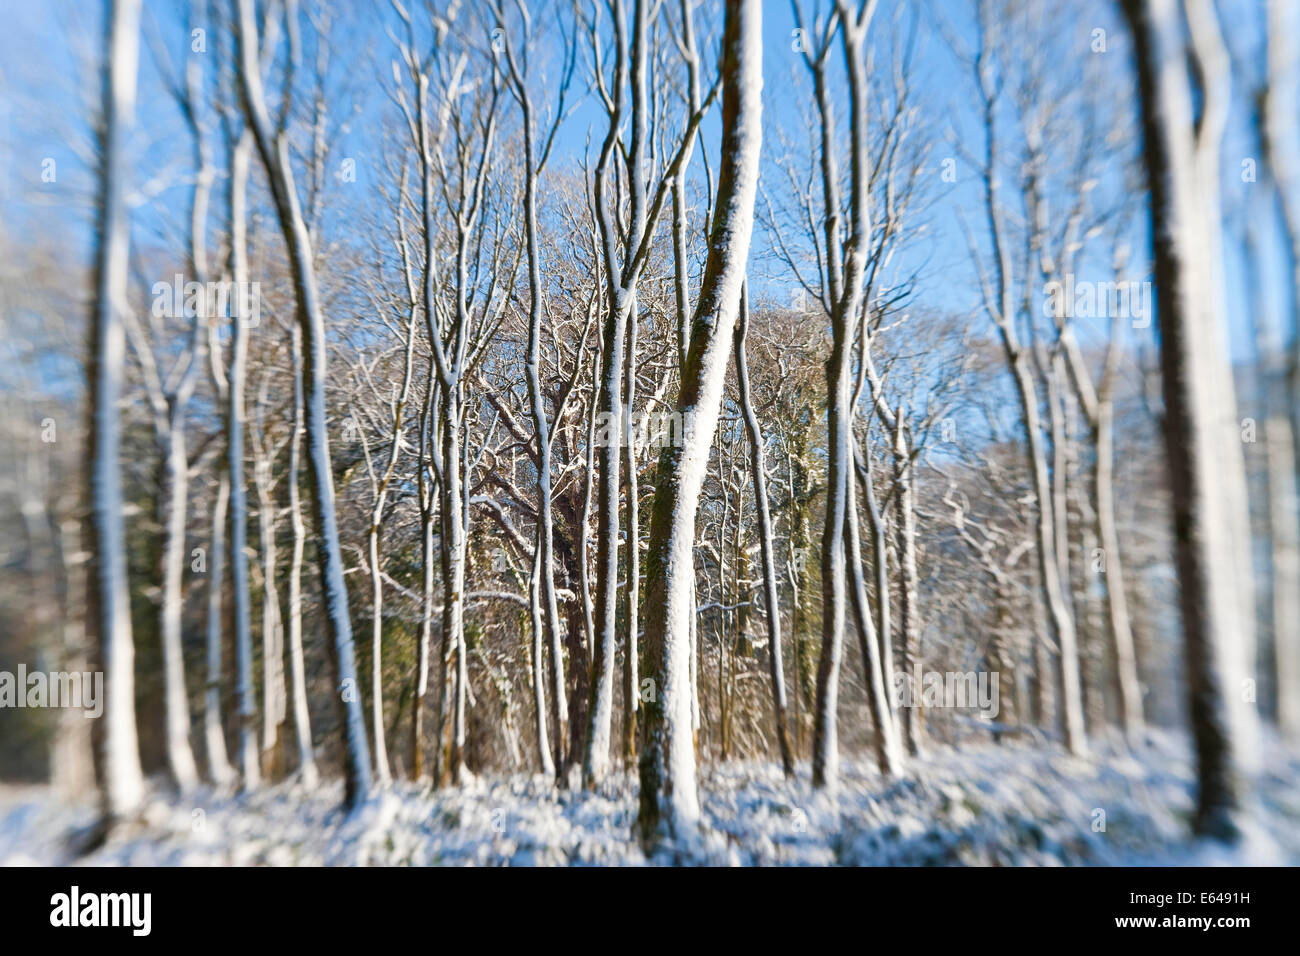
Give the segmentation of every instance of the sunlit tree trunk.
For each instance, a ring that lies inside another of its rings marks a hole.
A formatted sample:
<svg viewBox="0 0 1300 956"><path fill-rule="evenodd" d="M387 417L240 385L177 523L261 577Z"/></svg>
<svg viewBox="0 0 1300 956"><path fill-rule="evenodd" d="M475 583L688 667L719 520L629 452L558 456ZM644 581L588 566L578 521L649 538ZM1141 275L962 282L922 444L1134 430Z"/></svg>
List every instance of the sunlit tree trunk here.
<svg viewBox="0 0 1300 956"><path fill-rule="evenodd" d="M699 813L690 705L690 620L694 574L695 521L712 439L717 424L731 335L736 321L749 250L761 150L762 8L760 0L728 0L720 65L723 89L721 167L707 263L695 314L686 368L675 409L682 415L682 444L670 444L661 452L646 568L645 660L653 669L657 694L643 705L639 828L643 843L651 848L664 838L685 838L697 829Z"/></svg>
<svg viewBox="0 0 1300 956"><path fill-rule="evenodd" d="M773 533L767 490L764 438L752 401L746 355L746 339L748 327L748 295L742 290L739 318L734 335L735 366L740 405L750 445L750 467L755 489L769 648L769 666L775 727L784 774L788 777L794 777L794 764L787 724L787 699L782 658L781 611L779 602Z"/></svg>
<svg viewBox="0 0 1300 956"><path fill-rule="evenodd" d="M292 546L288 585L288 643L295 729L298 748L299 772L303 783L310 787L315 786L319 777L315 762L308 703L302 628L302 572L306 529L302 511L299 481L304 410L302 372L302 329L295 324L291 331L294 390L293 432L289 441L288 493L289 511L292 533Z"/></svg>
<svg viewBox="0 0 1300 956"><path fill-rule="evenodd" d="M126 198L128 161L124 150L134 129L139 37L140 5L138 0L113 0L109 13L105 55L95 283L90 349L90 420L89 479L92 514L90 548L94 558L94 586L90 589L92 612L99 638L100 663L105 675L105 711L99 746L104 817L110 823L132 815L143 800L144 790L135 719L134 652L127 573L124 507L120 473L120 426L118 412L125 358L125 335L121 314L127 307L130 226Z"/></svg>
<svg viewBox="0 0 1300 956"><path fill-rule="evenodd" d="M827 288L833 344L827 366L827 500L822 542L822 642L817 675L817 697L814 712L813 785L834 792L838 785L839 767L837 714L839 678L848 593L846 532L851 498L853 396L852 351L865 288L865 273L871 243L870 190L870 164L867 146L867 115L869 96L866 56L866 37L875 3L865 0L856 6L840 0L835 10L849 89L850 190L848 239L841 245L839 176L834 154L836 130L824 68L834 35L833 31L822 41L813 70L821 125L821 159L827 257L830 263Z"/></svg>
<svg viewBox="0 0 1300 956"><path fill-rule="evenodd" d="M291 171L288 139L283 132L273 134L264 98L253 0L237 0L239 65L238 75L244 111L269 181L277 215L287 247L294 288L298 323L303 330L303 367L308 455L311 465L312 503L317 525L327 631L331 644L340 721L345 743L345 802L353 807L366 797L371 787L370 758L357 686L353 641L336 515L335 496L328 443L325 394L326 350L324 319L320 306L310 242Z"/></svg>
<svg viewBox="0 0 1300 956"><path fill-rule="evenodd" d="M265 409L268 403L267 382L264 377L259 388L253 429L254 485L258 500L258 532L262 564L262 725L260 749L263 775L268 781L274 779L280 762L280 730L287 714L285 686L283 626L278 587L277 507L274 498L270 454L264 428Z"/></svg>
<svg viewBox="0 0 1300 956"><path fill-rule="evenodd" d="M245 399L249 331L246 316L232 316L232 355L229 376L229 405L227 413L227 462L230 473L230 504L232 581L234 593L235 652L238 710L238 762L244 788L256 787L260 782L251 627L251 599L247 554L247 493L244 475ZM229 184L230 196L231 272L236 289L248 288L247 238L246 208L248 175L253 143L252 134L246 131L231 150Z"/></svg>
<svg viewBox="0 0 1300 956"><path fill-rule="evenodd" d="M623 442L626 472L625 488L626 492L626 555L627 569L624 593L624 622L627 635L625 644L623 678L623 715L620 749L626 765L631 766L635 756L635 739L639 692L638 661L638 633L640 577L639 514L637 463L637 429L635 417L637 362L637 311L634 305L628 324L628 349L626 359Z"/></svg>
<svg viewBox="0 0 1300 956"><path fill-rule="evenodd" d="M919 579L916 552L915 507L912 480L912 463L906 437L906 418L902 406L896 410L894 425L895 500L896 517L894 526L899 567L901 571L899 593L899 623L902 634L902 649L903 667L910 680L916 675L920 661ZM924 733L923 710L918 692L905 711L903 721L905 739L909 755L921 756Z"/></svg>
<svg viewBox="0 0 1300 956"><path fill-rule="evenodd" d="M1255 740L1254 714L1242 693L1254 651L1250 555L1245 551L1244 469L1223 329L1218 325L1222 302L1217 161L1226 111L1229 76L1215 11L1209 0L1187 0L1183 6L1202 95L1194 100L1182 36L1183 28L1176 0L1124 0L1123 9L1133 34L1151 212L1164 405L1165 444L1173 498L1175 558L1179 579L1191 722L1198 767L1197 832L1229 841L1237 838L1245 775Z"/></svg>

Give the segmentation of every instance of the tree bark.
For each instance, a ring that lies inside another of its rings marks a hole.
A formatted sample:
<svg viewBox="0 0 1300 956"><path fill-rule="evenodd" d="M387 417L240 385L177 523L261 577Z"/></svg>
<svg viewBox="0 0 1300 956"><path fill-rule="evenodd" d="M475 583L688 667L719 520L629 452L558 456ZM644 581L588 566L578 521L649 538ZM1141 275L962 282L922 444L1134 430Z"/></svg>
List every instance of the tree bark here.
<svg viewBox="0 0 1300 956"><path fill-rule="evenodd" d="M229 376L228 436L227 441L230 483L231 556L234 609L238 709L239 763L243 787L247 790L260 784L251 630L251 599L247 558L247 493L244 475L245 397L249 330L244 315L232 316L232 355ZM253 143L252 133L245 131L231 151L229 190L232 274L236 289L248 288L246 204L248 175Z"/></svg>
<svg viewBox="0 0 1300 956"><path fill-rule="evenodd" d="M120 471L120 425L118 418L125 354L125 333L121 314L127 307L130 231L125 179L128 167L125 149L134 128L140 13L139 0L114 0L110 8L104 80L95 285L88 377L91 384L89 478L92 512L90 549L95 561L91 616L98 629L100 664L105 674L105 713L99 746L104 820L109 825L133 814L144 799L144 789L135 719L134 652L127 571L124 508Z"/></svg>
<svg viewBox="0 0 1300 956"><path fill-rule="evenodd" d="M1247 750L1254 744L1254 715L1244 700L1243 683L1253 652L1250 560L1242 560L1244 463L1236 432L1235 405L1222 329L1217 324L1223 292L1219 279L1219 215L1216 156L1223 128L1227 74L1214 8L1201 0L1183 3L1192 37L1202 95L1200 116L1195 124L1191 83L1186 71L1182 29L1175 0L1124 0L1123 9L1134 38L1151 217L1160 337L1165 442L1173 500L1174 537L1187 668L1190 718L1198 764L1197 832L1228 841L1238 838Z"/></svg>
<svg viewBox="0 0 1300 956"><path fill-rule="evenodd" d="M747 290L742 290L739 317L734 336L735 365L740 404L750 444L750 464L755 491L763 572L769 652L769 669L772 687L773 716L783 770L787 778L794 777L794 764L787 724L787 702L782 659L780 607L775 562L775 547L766 484L764 438L751 398L746 353L746 341L749 314Z"/></svg>
<svg viewBox="0 0 1300 956"><path fill-rule="evenodd" d="M304 409L302 371L302 333L299 325L292 326L292 355L294 386L294 404L293 433L290 439L288 481L289 510L293 536L288 586L288 636L295 730L298 747L299 773L303 783L313 788L320 778L315 763L306 686L305 663L302 629L302 598L301 583L306 529L302 513L299 479Z"/></svg>
<svg viewBox="0 0 1300 956"><path fill-rule="evenodd" d="M309 458L311 463L312 503L318 531L328 636L331 642L340 722L345 738L345 803L354 808L368 795L371 786L370 759L357 685L352 631L339 537L327 430L325 384L326 368L326 337L306 224L302 216L290 166L288 139L282 134L273 138L265 104L258 54L259 43L253 0L237 0L240 65L238 75L244 110L269 181L281 229L286 242L294 286L298 323L303 331L303 373Z"/></svg>
<svg viewBox="0 0 1300 956"><path fill-rule="evenodd" d="M695 577L693 558L696 512L720 407L730 336L736 321L750 244L761 147L762 9L760 0L727 0L720 68L723 87L721 168L709 253L693 324L689 354L676 408L681 415L683 441L661 451L647 559L645 658L654 669L657 695L644 704L640 769L640 811L637 825L644 845L651 849L665 838L685 838L697 830L699 813L691 722L689 621Z"/></svg>

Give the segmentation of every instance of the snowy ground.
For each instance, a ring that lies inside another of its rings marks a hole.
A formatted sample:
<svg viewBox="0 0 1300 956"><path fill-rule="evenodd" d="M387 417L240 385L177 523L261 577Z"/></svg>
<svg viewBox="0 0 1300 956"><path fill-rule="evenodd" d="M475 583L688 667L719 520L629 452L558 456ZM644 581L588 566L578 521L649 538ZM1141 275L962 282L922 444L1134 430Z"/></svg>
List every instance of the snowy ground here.
<svg viewBox="0 0 1300 956"><path fill-rule="evenodd" d="M870 763L846 761L837 804L811 792L805 764L797 780L787 784L774 764L734 764L702 771L701 796L706 827L699 844L673 858L662 856L649 861L733 865L1068 865L1300 863L1300 755L1271 748L1254 792L1256 822L1244 847L1230 855L1189 844L1185 837L1193 802L1187 750L1180 740L1160 736L1136 758L1113 755L1086 761L1015 743L933 753L901 780L883 781ZM236 798L205 792L186 802L158 797L147 807L143 821L79 862L97 865L490 865L643 864L647 861L631 836L636 804L635 780L620 776L596 794L557 791L536 777L480 778L462 788L437 791L400 783L349 818L338 811L341 783L309 791L287 784ZM65 848L67 834L93 820L90 808L56 805L44 788L0 788L0 865L72 863Z"/></svg>

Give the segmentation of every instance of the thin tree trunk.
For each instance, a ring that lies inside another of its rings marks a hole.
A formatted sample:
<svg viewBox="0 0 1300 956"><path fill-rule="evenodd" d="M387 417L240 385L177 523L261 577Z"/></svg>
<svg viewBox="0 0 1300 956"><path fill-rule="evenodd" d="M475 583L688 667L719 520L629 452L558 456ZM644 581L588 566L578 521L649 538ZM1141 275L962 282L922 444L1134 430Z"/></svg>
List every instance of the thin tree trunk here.
<svg viewBox="0 0 1300 956"><path fill-rule="evenodd" d="M210 778L219 787L229 786L235 779L235 771L229 764L221 711L221 691L223 672L223 604L225 549L225 534L230 486L228 468L218 476L218 486L212 509L206 630L206 685L204 715L205 750Z"/></svg>
<svg viewBox="0 0 1300 956"><path fill-rule="evenodd" d="M1272 610L1278 728L1288 739L1300 739L1300 541L1297 534L1297 485L1294 467L1294 439L1289 418L1274 409L1265 422L1268 491L1271 534L1271 561L1273 573Z"/></svg>
<svg viewBox="0 0 1300 956"><path fill-rule="evenodd" d="M247 558L247 496L244 473L245 394L249 331L245 315L232 316L232 355L229 377L228 435L227 440L230 481L231 556L234 603L239 735L239 767L244 789L256 787L260 782L253 673L251 626L251 599ZM231 254L233 280L238 291L249 287L246 242L247 181L253 144L252 133L245 131L231 152L230 179Z"/></svg>
<svg viewBox="0 0 1300 956"><path fill-rule="evenodd" d="M901 575L899 594L900 627L902 632L902 652L904 673L912 680L919 671L920 660L919 581L916 556L915 512L912 487L912 465L906 438L906 422L904 410L901 405L894 414L895 504L897 515L894 527L898 559ZM921 756L924 727L920 690L917 686L903 720L905 741L910 756Z"/></svg>
<svg viewBox="0 0 1300 956"><path fill-rule="evenodd" d="M1018 352L1013 364L1024 423L1028 463L1035 490L1035 519L1039 578L1050 624L1049 632L1059 648L1060 664L1060 713L1066 749L1080 757L1088 752L1084 730L1077 636L1074 619L1063 593L1057 551L1052 491L1039 416L1037 392L1023 352Z"/></svg>
<svg viewBox="0 0 1300 956"><path fill-rule="evenodd" d="M1124 572L1115 514L1114 489L1114 421L1113 382L1119 359L1119 314L1112 322L1111 344L1108 350L1102 388L1097 401L1095 481L1097 535L1102 554L1109 629L1118 674L1120 720L1127 740L1132 747L1139 742L1144 730L1143 704L1125 585Z"/></svg>
<svg viewBox="0 0 1300 956"><path fill-rule="evenodd" d="M538 449L537 463L538 509L537 560L533 566L542 576L537 592L534 626L541 623L543 630L536 640L544 639L550 654L551 721L554 726L554 757L543 760L544 766L561 772L565 766L568 707L565 693L561 627L554 578L554 518L551 465L552 455L551 425L546 410L541 377L541 343L543 308L540 253L538 243L536 198L538 178L549 154L550 142L548 138L539 158L536 145L531 90L526 63L517 59L514 47L507 42L504 48L514 93L521 107L524 144L524 213L530 299L527 374L531 412ZM526 5L520 1L517 5L524 21L524 47L529 46L531 18ZM504 31L506 15L499 4L496 11L497 23ZM566 76L557 111L562 114ZM543 733L543 722L539 714L539 733ZM540 700L546 695L539 689Z"/></svg>
<svg viewBox="0 0 1300 956"><path fill-rule="evenodd" d="M61 654L61 667L67 672L83 672L87 669L86 620L84 616L87 583L81 552L82 520L79 516L57 521L54 507L48 507L46 512L51 538L57 550L58 568L58 596L63 628ZM72 708L61 713L52 752L51 783L55 791L70 800L81 799L95 786L93 733L89 721Z"/></svg>
<svg viewBox="0 0 1300 956"><path fill-rule="evenodd" d="M1028 472L1034 488L1037 562L1042 601L1046 606L1047 635L1060 652L1061 721L1066 748L1074 755L1086 755L1087 743L1084 731L1076 628L1062 585L1053 518L1053 496L1042 430L1039 392L1027 349L1020 341L1016 327L1016 310L1013 303L1015 285L998 193L1001 159L996 122L998 91L991 69L977 71L983 112L985 140L982 174L985 209L994 263L994 289L985 284L986 307L999 331L1008 368L1015 384L1021 410ZM1043 668L1038 671L1040 697L1048 691ZM1039 650L1040 664L1048 664L1045 647Z"/></svg>
<svg viewBox="0 0 1300 956"><path fill-rule="evenodd" d="M279 761L279 739L287 708L285 689L283 633L277 581L278 561L276 508L270 474L271 462L266 444L263 422L264 410L267 404L266 381L262 381L258 396L254 436L254 482L258 500L258 522L260 547L262 558L262 728L260 749L263 777L269 781L275 778Z"/></svg>
<svg viewBox="0 0 1300 956"><path fill-rule="evenodd" d="M1294 137L1297 111L1296 69L1298 64L1294 10L1288 0L1269 0L1267 8L1267 88L1261 129L1265 154L1276 181L1275 195L1285 234L1285 251L1291 286L1291 313L1294 326L1300 330L1300 165L1297 161ZM1300 335L1295 335L1287 362L1285 387L1289 390L1289 400L1282 399L1287 408L1293 440L1294 470L1300 477L1300 443L1293 439L1300 433ZM1300 714L1300 702L1286 705L1292 713ZM1300 638L1292 633L1293 641Z"/></svg>
<svg viewBox="0 0 1300 956"><path fill-rule="evenodd" d="M838 174L834 157L835 127L822 56L814 73L822 130L822 173L825 213L826 247L830 260L828 300L831 304L832 350L827 365L827 501L822 543L822 642L817 675L817 698L814 712L813 785L834 792L838 786L839 766L837 714L839 677L848 593L846 532L851 489L853 400L852 346L862 305L871 238L870 195L870 165L867 142L867 113L869 98L865 43L874 3L863 2L855 12L846 0L839 0L837 11L849 92L850 177L850 236L840 252L840 207Z"/></svg>
<svg viewBox="0 0 1300 956"><path fill-rule="evenodd" d="M391 781L385 737L383 713L382 645L383 631L383 588L379 541L380 525L372 518L368 536L368 559L371 581L371 632L371 690L372 724L375 782L381 786L387 786Z"/></svg>
<svg viewBox="0 0 1300 956"><path fill-rule="evenodd" d="M622 382L628 305L615 297L605 323L602 373L598 417L605 424L606 440L597 439L599 464L597 499L596 614L591 687L589 691L588 724L583 761L583 783L590 788L601 780L608 770L613 699L614 648L616 643L618 555L618 513L621 453L620 430L623 415Z"/></svg>
<svg viewBox="0 0 1300 956"><path fill-rule="evenodd" d="M98 629L100 664L105 674L106 706L99 748L104 818L109 825L134 813L144 798L144 789L135 719L134 652L127 571L124 507L120 473L120 427L118 412L125 356L125 332L121 313L128 307L129 223L125 181L128 165L125 150L134 126L140 10L139 0L113 0L107 31L96 262L94 313L91 328L89 380L91 386L89 480L92 512L90 548L95 560L91 615Z"/></svg>
<svg viewBox="0 0 1300 956"><path fill-rule="evenodd" d="M423 771L424 714L426 703L434 610L434 511L437 495L427 458L432 449L436 382L434 362L431 357L419 424L419 438L417 459L418 489L420 508L422 586L421 591L421 624L417 656L410 749L411 774L412 780L419 780ZM435 756L434 778L435 782L440 775L441 760Z"/></svg>
<svg viewBox="0 0 1300 956"><path fill-rule="evenodd" d="M730 335L736 321L750 244L761 147L762 7L760 0L727 0L720 69L723 87L721 164L715 218L677 409L681 414L684 439L679 447L667 446L661 454L647 559L645 657L654 669L657 695L644 704L640 774L640 810L638 825L643 843L651 848L664 838L685 838L697 829L699 813L690 706L690 630L691 594L695 581L693 558L696 515L722 395Z"/></svg>
<svg viewBox="0 0 1300 956"><path fill-rule="evenodd" d="M764 438L752 402L746 356L746 338L748 326L748 290L742 290L739 318L734 337L735 364L740 404L750 444L750 463L755 492L763 570L769 652L769 665L775 728L784 772L787 778L794 777L794 764L787 724L787 703L782 658L780 609L775 562L775 549L766 483Z"/></svg>
<svg viewBox="0 0 1300 956"><path fill-rule="evenodd" d="M294 384L294 404L293 433L290 439L288 475L288 496L292 538L292 546L288 585L288 638L294 717L301 781L309 787L314 787L319 778L314 756L306 683L302 625L302 590L301 583L306 529L302 513L299 479L304 409L302 371L302 330L296 323L292 328L292 356Z"/></svg>
<svg viewBox="0 0 1300 956"><path fill-rule="evenodd" d="M312 501L318 532L327 629L331 641L341 724L345 740L345 803L352 808L367 796L371 786L370 761L359 697L356 692L356 672L351 625L336 515L335 496L328 443L325 387L326 365L325 327L318 296L309 239L292 176L288 138L281 133L273 140L262 87L253 0L238 0L239 79L244 109L266 171L288 251L297 308L297 320L303 331L303 373L309 458L311 463Z"/></svg>
<svg viewBox="0 0 1300 956"><path fill-rule="evenodd" d="M410 750L412 780L419 780L423 770L423 744L424 715L428 685L429 658L431 645L433 612L433 578L434 556L432 502L421 504L421 538L422 600L421 627L417 655Z"/></svg>
<svg viewBox="0 0 1300 956"><path fill-rule="evenodd" d="M191 725L181 635L183 604L182 582L185 557L185 532L188 492L188 467L183 420L184 404L173 399L165 438L162 489L163 511L162 592L160 629L163 653L167 761L172 779L183 794L198 786L199 778L190 743Z"/></svg>
<svg viewBox="0 0 1300 956"><path fill-rule="evenodd" d="M624 406L624 437L626 476L626 547L627 569L624 596L624 621L627 633L625 648L623 676L623 731L620 749L626 765L631 768L635 755L635 741L639 688L638 665L638 604L640 585L639 538L639 497L637 469L637 427L634 418L637 365L637 313L634 305L628 324L628 349L626 363Z"/></svg>
<svg viewBox="0 0 1300 956"><path fill-rule="evenodd" d="M897 774L903 768L903 758L881 662L880 651L869 604L862 564L855 475L851 468L848 475L849 487L846 534L848 545L848 563L851 576L851 593L870 711L876 731L874 742L879 770L883 775Z"/></svg>
<svg viewBox="0 0 1300 956"><path fill-rule="evenodd" d="M444 639L455 659L450 706L451 730L448 770L452 782L459 783L465 778L464 754L468 668L464 621L465 569L467 547L461 469L461 406L455 390L443 394L443 497L441 502L444 563Z"/></svg>
<svg viewBox="0 0 1300 956"><path fill-rule="evenodd" d="M536 738L540 772L549 779L555 776L555 765L551 754L547 728L546 687L543 638L544 634L541 579L544 572L540 566L542 549L540 540L543 532L539 525L530 577L531 659L532 686L534 701L534 715L537 729ZM557 727L557 734L561 732Z"/></svg>
<svg viewBox="0 0 1300 956"><path fill-rule="evenodd" d="M1064 349L1076 396L1091 426L1096 456L1094 462L1095 531L1102 554L1101 574L1106 598L1106 625L1115 659L1118 684L1120 722L1130 746L1136 745L1142 737L1144 725L1141 690L1126 591L1123 562L1116 524L1114 501L1114 389L1121 356L1121 338L1125 317L1122 310L1116 310L1111 320L1110 333L1101 382L1095 390L1073 332L1065 325L1060 326L1060 342Z"/></svg>
<svg viewBox="0 0 1300 956"><path fill-rule="evenodd" d="M1265 422L1273 576L1273 634L1279 730L1291 740L1300 739L1300 504L1297 500L1297 480L1300 475L1300 444L1295 440L1300 427L1300 333L1296 337L1288 362L1281 339L1271 327L1265 336L1257 336L1264 359L1269 414ZM1294 327L1300 330L1300 171L1295 153L1296 74L1297 60L1294 11L1285 0L1269 0L1267 28L1267 90L1261 127L1266 155L1276 182L1275 196L1285 233L1285 249L1291 288L1291 314ZM1292 456L1290 464L1284 460L1288 450Z"/></svg>
<svg viewBox="0 0 1300 956"><path fill-rule="evenodd" d="M865 496L872 541L872 558L874 566L876 594L877 631L883 679L887 695L891 719L898 725L897 705L899 690L895 673L891 613L891 594L888 563L888 530L874 490L874 482L866 442L854 451L858 457L857 468Z"/></svg>

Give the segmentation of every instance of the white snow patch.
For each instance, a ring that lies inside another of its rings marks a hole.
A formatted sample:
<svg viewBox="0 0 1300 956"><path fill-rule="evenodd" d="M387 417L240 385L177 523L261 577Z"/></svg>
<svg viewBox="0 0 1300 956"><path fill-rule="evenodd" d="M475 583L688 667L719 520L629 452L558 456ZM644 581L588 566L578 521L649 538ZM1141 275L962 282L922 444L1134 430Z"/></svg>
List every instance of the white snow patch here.
<svg viewBox="0 0 1300 956"><path fill-rule="evenodd" d="M635 838L636 777L616 772L596 791L556 790L543 776L475 777L460 787L433 791L424 785L398 782L348 815L341 811L342 782L312 788L289 783L236 797L203 790L182 803L153 789L138 824L122 829L95 853L75 861L66 847L70 835L94 822L94 806L62 804L44 787L0 787L0 865L48 865L74 862L95 865L664 865L1183 865L1300 864L1300 754L1272 745L1253 788L1254 809L1241 845L1231 850L1187 837L1195 797L1187 747L1180 738L1154 734L1151 745L1133 757L1103 750L1087 761L1023 743L936 750L898 779L883 779L870 761L844 760L838 794L834 799L812 790L807 763L787 782L776 763L731 763L702 770L700 838L646 860Z"/></svg>

